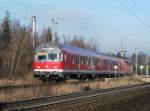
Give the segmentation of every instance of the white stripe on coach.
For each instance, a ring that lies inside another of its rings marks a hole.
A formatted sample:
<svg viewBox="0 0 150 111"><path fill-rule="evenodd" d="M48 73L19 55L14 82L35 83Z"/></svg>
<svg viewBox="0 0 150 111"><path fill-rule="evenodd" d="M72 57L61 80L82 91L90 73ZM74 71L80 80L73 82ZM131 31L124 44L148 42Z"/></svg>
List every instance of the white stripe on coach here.
<svg viewBox="0 0 150 111"><path fill-rule="evenodd" d="M87 70L75 70L61 69L34 69L34 71L45 72L88 72L101 73L114 73L114 71L108 71L110 72L105 71L101 71ZM118 72L121 73L123 72Z"/></svg>

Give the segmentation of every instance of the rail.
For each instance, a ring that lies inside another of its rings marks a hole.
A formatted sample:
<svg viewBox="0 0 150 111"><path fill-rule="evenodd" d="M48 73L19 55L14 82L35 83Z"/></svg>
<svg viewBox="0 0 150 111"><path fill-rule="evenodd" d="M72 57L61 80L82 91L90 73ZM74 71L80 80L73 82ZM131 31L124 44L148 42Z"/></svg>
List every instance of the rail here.
<svg viewBox="0 0 150 111"><path fill-rule="evenodd" d="M28 111L38 109L41 107L44 107L52 105L60 104L65 103L69 103L73 102L78 101L89 99L101 97L101 96L112 95L118 93L127 93L135 91L141 89L139 90L146 88L150 88L150 84L142 84L140 85L128 86L124 87L120 87L108 89L100 90L83 91L78 93L73 93L61 95L55 96L50 96L36 99L32 99L19 101L8 103L3 104L1 108L4 111Z"/></svg>

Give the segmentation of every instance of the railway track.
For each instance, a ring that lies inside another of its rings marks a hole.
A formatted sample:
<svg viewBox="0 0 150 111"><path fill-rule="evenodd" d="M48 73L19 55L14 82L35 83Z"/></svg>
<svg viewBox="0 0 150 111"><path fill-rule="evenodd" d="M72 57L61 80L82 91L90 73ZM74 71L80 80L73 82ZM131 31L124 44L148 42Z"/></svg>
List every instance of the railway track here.
<svg viewBox="0 0 150 111"><path fill-rule="evenodd" d="M144 84L142 85L138 85L122 87L113 88L109 89L101 90L95 90L85 91L78 93L73 93L67 94L56 96L51 96L35 99L25 100L19 101L8 103L1 104L0 110L5 111L32 111L39 110L41 108L51 107L55 105L62 104L70 104L74 102L79 102L85 100L89 100L95 98L103 97L104 96L113 95L117 93L124 93L135 92L139 90L144 90L142 89L150 88L150 84Z"/></svg>

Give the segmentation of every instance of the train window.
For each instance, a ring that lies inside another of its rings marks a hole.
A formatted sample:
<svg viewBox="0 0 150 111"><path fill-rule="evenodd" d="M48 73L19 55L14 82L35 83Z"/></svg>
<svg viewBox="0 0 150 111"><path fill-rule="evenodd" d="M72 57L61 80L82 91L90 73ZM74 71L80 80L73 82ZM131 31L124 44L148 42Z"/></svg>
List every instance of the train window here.
<svg viewBox="0 0 150 111"><path fill-rule="evenodd" d="M57 53L49 53L48 56L49 61L50 60L55 60L53 61L58 60Z"/></svg>
<svg viewBox="0 0 150 111"><path fill-rule="evenodd" d="M88 65L89 65L89 61L88 57L86 58L87 64Z"/></svg>
<svg viewBox="0 0 150 111"><path fill-rule="evenodd" d="M89 56L88 63L89 61L88 65L91 66L91 58Z"/></svg>
<svg viewBox="0 0 150 111"><path fill-rule="evenodd" d="M82 57L78 56L78 61L79 65L81 62L81 58Z"/></svg>
<svg viewBox="0 0 150 111"><path fill-rule="evenodd" d="M95 60L95 66L97 66L97 57Z"/></svg>
<svg viewBox="0 0 150 111"><path fill-rule="evenodd" d="M63 52L63 61L66 61L66 54L67 53Z"/></svg>
<svg viewBox="0 0 150 111"><path fill-rule="evenodd" d="M107 66L107 63L108 65L106 58L104 61L105 66Z"/></svg>
<svg viewBox="0 0 150 111"><path fill-rule="evenodd" d="M94 62L93 63L94 59L92 57L91 60L91 66L95 65L93 64Z"/></svg>
<svg viewBox="0 0 150 111"><path fill-rule="evenodd" d="M72 55L73 58L72 63L75 64L75 57L76 56Z"/></svg>
<svg viewBox="0 0 150 111"><path fill-rule="evenodd" d="M107 61L105 59L105 65L107 68Z"/></svg>
<svg viewBox="0 0 150 111"><path fill-rule="evenodd" d="M95 60L95 66L97 66L97 64L98 60L96 58Z"/></svg>
<svg viewBox="0 0 150 111"><path fill-rule="evenodd" d="M83 56L81 56L80 59L80 63L83 64Z"/></svg>
<svg viewBox="0 0 150 111"><path fill-rule="evenodd" d="M77 58L76 57L78 56L74 55L74 62L73 60L74 64L76 64L76 60Z"/></svg>
<svg viewBox="0 0 150 111"><path fill-rule="evenodd" d="M70 61L73 65L74 63L74 56L72 55L70 55Z"/></svg>
<svg viewBox="0 0 150 111"><path fill-rule="evenodd" d="M72 55L70 53L69 58L69 60L72 64Z"/></svg>
<svg viewBox="0 0 150 111"><path fill-rule="evenodd" d="M87 57L87 65L89 65L89 57Z"/></svg>
<svg viewBox="0 0 150 111"><path fill-rule="evenodd" d="M100 62L101 62L99 58L97 61L97 66L100 66Z"/></svg>
<svg viewBox="0 0 150 111"><path fill-rule="evenodd" d="M93 58L93 66L97 65L96 64L96 60L97 59Z"/></svg>
<svg viewBox="0 0 150 111"><path fill-rule="evenodd" d="M101 62L99 58L97 61L97 66L100 66L100 62Z"/></svg>
<svg viewBox="0 0 150 111"><path fill-rule="evenodd" d="M80 55L79 57L79 64L81 64L81 63L82 59L81 61L82 57Z"/></svg>
<svg viewBox="0 0 150 111"><path fill-rule="evenodd" d="M63 53L60 53L59 56L59 60L62 61L63 61Z"/></svg>
<svg viewBox="0 0 150 111"><path fill-rule="evenodd" d="M88 65L88 60L86 56L85 59L85 64Z"/></svg>
<svg viewBox="0 0 150 111"><path fill-rule="evenodd" d="M75 65L77 62L77 55L75 55Z"/></svg>
<svg viewBox="0 0 150 111"><path fill-rule="evenodd" d="M90 67L90 58L88 58L88 64Z"/></svg>
<svg viewBox="0 0 150 111"><path fill-rule="evenodd" d="M94 66L94 58L91 58L91 65Z"/></svg>
<svg viewBox="0 0 150 111"><path fill-rule="evenodd" d="M94 66L94 58L91 58L91 65Z"/></svg>
<svg viewBox="0 0 150 111"><path fill-rule="evenodd" d="M95 66L98 66L98 59L95 59Z"/></svg>
<svg viewBox="0 0 150 111"><path fill-rule="evenodd" d="M85 57L83 55L83 65L85 65Z"/></svg>
<svg viewBox="0 0 150 111"><path fill-rule="evenodd" d="M85 61L86 57L84 55L83 60L83 64L86 65L86 59Z"/></svg>
<svg viewBox="0 0 150 111"><path fill-rule="evenodd" d="M38 55L38 60L41 61L46 60L46 55Z"/></svg>
<svg viewBox="0 0 150 111"><path fill-rule="evenodd" d="M77 64L80 64L80 56L77 56Z"/></svg>

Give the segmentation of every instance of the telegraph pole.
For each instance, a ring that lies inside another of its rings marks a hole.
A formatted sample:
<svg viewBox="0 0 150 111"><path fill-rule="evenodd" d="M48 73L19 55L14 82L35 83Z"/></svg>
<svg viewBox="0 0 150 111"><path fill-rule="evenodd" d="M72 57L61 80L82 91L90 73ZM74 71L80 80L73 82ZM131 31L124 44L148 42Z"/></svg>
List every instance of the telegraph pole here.
<svg viewBox="0 0 150 111"><path fill-rule="evenodd" d="M52 42L54 43L57 35L55 34L57 34L56 27L56 26L58 23L54 21L56 20L52 19L52 25L51 23L52 33Z"/></svg>
<svg viewBox="0 0 150 111"><path fill-rule="evenodd" d="M54 44L55 38L55 33L54 26L55 22L54 24L55 20L53 18L52 20L52 41Z"/></svg>
<svg viewBox="0 0 150 111"><path fill-rule="evenodd" d="M124 48L123 47L123 38L121 38L121 49L120 54L122 58L125 58L125 54L126 52Z"/></svg>
<svg viewBox="0 0 150 111"><path fill-rule="evenodd" d="M123 54L123 38L121 38L121 57L125 56Z"/></svg>
<svg viewBox="0 0 150 111"><path fill-rule="evenodd" d="M149 67L148 62L149 64L148 60L148 56L146 56L146 75L148 78L149 74Z"/></svg>
<svg viewBox="0 0 150 111"><path fill-rule="evenodd" d="M135 49L135 74L137 77L137 49Z"/></svg>
<svg viewBox="0 0 150 111"><path fill-rule="evenodd" d="M35 41L36 29L36 17L34 16L32 16L32 44L34 49L35 45Z"/></svg>

